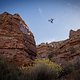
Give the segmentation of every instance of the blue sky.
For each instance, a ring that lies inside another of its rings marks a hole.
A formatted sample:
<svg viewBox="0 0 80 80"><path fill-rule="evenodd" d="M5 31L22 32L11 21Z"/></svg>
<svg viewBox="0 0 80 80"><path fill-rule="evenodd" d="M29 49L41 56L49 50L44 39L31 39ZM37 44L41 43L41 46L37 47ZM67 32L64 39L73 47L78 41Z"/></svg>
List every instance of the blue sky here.
<svg viewBox="0 0 80 80"><path fill-rule="evenodd" d="M63 40L67 38L68 38L70 29L76 30L80 28L80 0L0 0L0 13L2 13L6 11L12 14L17 13L21 14L20 15L26 23L30 29L33 33L35 37L36 43L38 44L42 42L49 42L54 41ZM52 25L49 21L48 23L48 19L51 19L49 18L54 18L54 21Z"/></svg>

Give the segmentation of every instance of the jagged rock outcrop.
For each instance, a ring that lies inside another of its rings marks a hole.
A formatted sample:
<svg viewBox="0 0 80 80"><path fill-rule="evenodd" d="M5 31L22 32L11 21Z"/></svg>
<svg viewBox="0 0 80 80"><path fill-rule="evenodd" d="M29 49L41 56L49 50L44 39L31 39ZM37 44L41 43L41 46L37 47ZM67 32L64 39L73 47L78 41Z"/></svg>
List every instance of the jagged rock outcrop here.
<svg viewBox="0 0 80 80"><path fill-rule="evenodd" d="M51 47L47 45L49 44L45 43L42 43L39 45L37 45L37 58L47 58L48 56L49 50L51 53Z"/></svg>
<svg viewBox="0 0 80 80"><path fill-rule="evenodd" d="M71 30L69 34L70 34L69 37L69 39L57 42L52 42L47 44L47 46L45 43L45 47L48 47L47 49L45 48L45 50L42 46L42 44L38 45L37 49L37 53L38 55L42 55L45 54L46 55L45 58L51 58L52 60L53 61L54 61L59 64L63 66L64 67L70 64L73 64L80 63L80 29L79 29L76 31ZM47 55L46 53L47 51ZM42 59L42 56L41 57Z"/></svg>
<svg viewBox="0 0 80 80"><path fill-rule="evenodd" d="M19 15L20 14L15 14L13 15L6 12L5 12L1 14L0 15L0 55L2 55L8 59L9 61L14 63L18 65L26 64L24 65L26 65L32 61L31 59L34 59L36 55L36 46L33 34L29 29L28 27Z"/></svg>

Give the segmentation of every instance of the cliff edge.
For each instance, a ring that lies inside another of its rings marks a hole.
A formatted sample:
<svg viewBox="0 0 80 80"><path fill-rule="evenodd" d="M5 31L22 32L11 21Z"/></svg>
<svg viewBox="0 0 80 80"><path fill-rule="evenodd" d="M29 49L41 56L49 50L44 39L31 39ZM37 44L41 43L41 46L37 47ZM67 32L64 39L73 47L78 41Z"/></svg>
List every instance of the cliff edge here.
<svg viewBox="0 0 80 80"><path fill-rule="evenodd" d="M8 61L15 63L13 64L22 65L28 65L31 61L32 63L32 59L34 59L36 55L36 44L35 42L33 33L29 30L29 28L22 19L19 14L15 14L13 15L6 12L5 12L1 14L0 15L0 55L1 55L8 59Z"/></svg>

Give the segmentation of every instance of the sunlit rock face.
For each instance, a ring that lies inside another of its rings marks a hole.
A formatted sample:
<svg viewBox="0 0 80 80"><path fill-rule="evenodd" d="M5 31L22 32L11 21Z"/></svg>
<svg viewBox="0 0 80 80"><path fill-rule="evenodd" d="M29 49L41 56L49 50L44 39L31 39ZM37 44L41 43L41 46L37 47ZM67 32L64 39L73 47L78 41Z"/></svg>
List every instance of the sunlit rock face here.
<svg viewBox="0 0 80 80"><path fill-rule="evenodd" d="M0 55L2 55L8 59L9 61L14 63L18 65L22 65L24 64L26 65L30 63L31 61L32 63L32 59L34 59L36 55L36 46L33 34L29 29L28 27L19 15L20 14L15 14L13 15L6 12L5 12L1 14L0 15Z"/></svg>
<svg viewBox="0 0 80 80"><path fill-rule="evenodd" d="M47 43L48 44L44 43L44 45L42 44L38 45L37 48L37 57L40 58L49 58L50 57L52 61L54 61L59 64L63 66L64 67L69 65L70 64L75 64L75 65L79 63L80 63L80 29L79 29L76 31L71 30L69 34L69 39L67 39L62 41Z"/></svg>

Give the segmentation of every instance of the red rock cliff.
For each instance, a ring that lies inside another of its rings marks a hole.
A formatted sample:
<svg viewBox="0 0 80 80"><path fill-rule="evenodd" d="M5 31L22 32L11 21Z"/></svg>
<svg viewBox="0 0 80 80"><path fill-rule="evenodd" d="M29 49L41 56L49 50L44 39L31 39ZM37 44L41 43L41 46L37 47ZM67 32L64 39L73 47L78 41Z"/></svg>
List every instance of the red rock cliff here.
<svg viewBox="0 0 80 80"><path fill-rule="evenodd" d="M37 53L38 57L43 58L44 55L44 58L48 58L50 56L52 60L59 64L63 66L66 66L70 64L75 64L79 62L80 62L80 29L79 29L76 31L71 30L69 35L69 39L57 42L52 42L47 44L41 45L43 44L38 45L37 49ZM44 46L47 48L42 47Z"/></svg>
<svg viewBox="0 0 80 80"><path fill-rule="evenodd" d="M28 27L19 15L20 14L15 14L13 15L6 12L5 12L1 14L0 15L0 55L2 55L8 59L9 61L19 65L26 64L26 65L31 62L31 59L34 59L36 55L36 46L33 34L29 29Z"/></svg>

